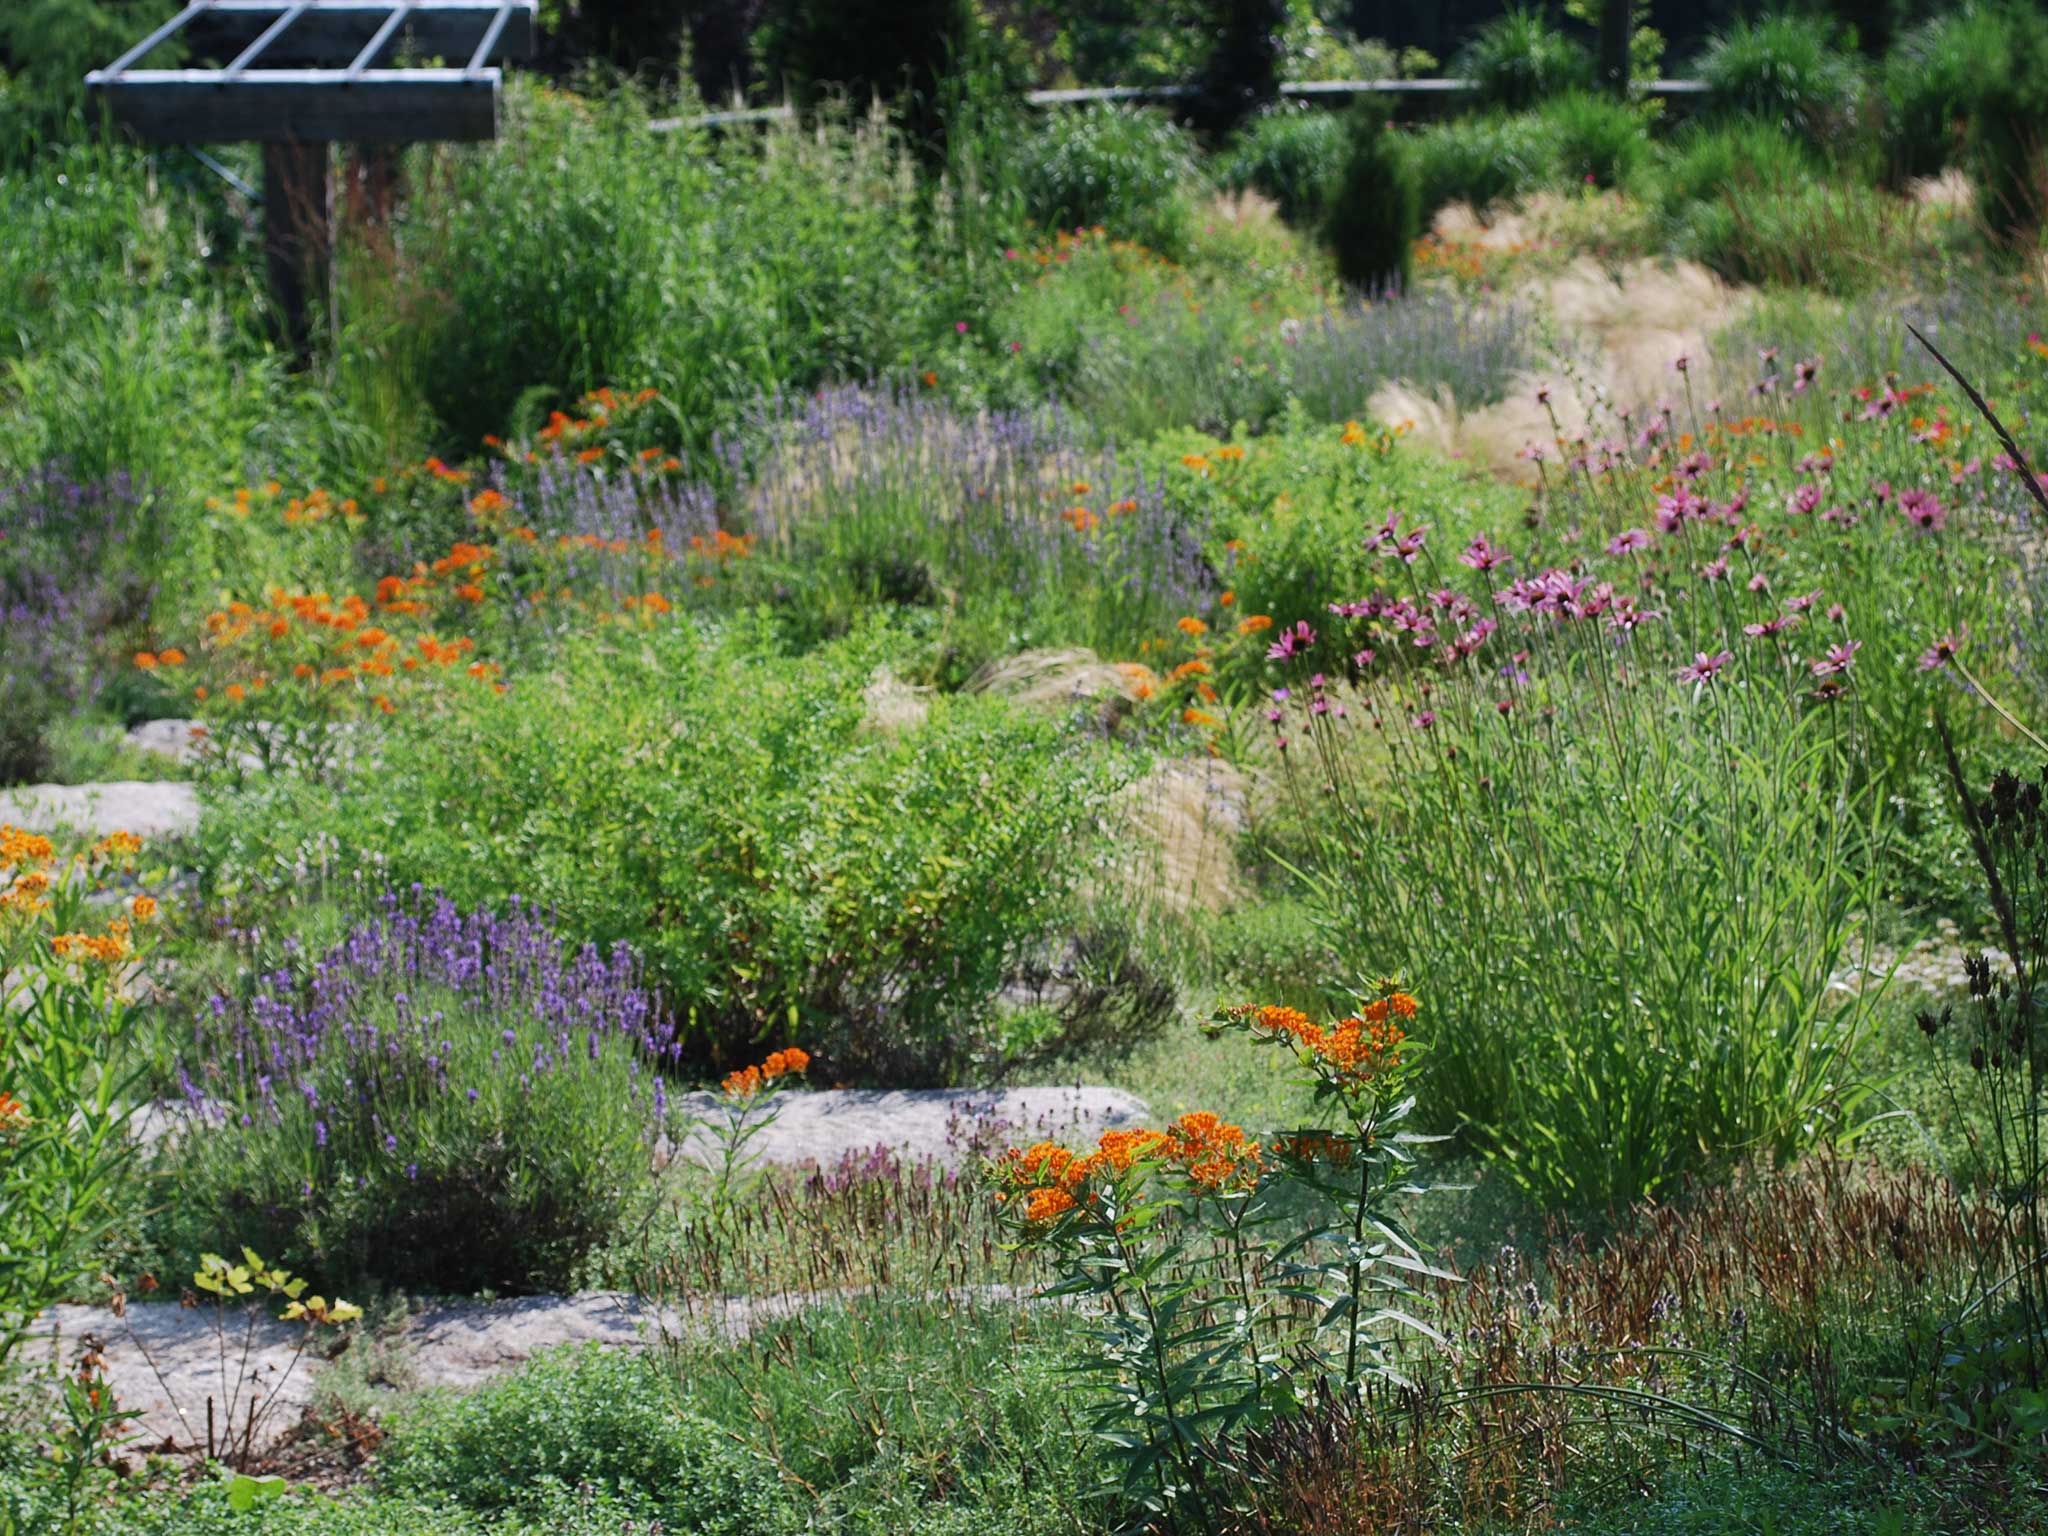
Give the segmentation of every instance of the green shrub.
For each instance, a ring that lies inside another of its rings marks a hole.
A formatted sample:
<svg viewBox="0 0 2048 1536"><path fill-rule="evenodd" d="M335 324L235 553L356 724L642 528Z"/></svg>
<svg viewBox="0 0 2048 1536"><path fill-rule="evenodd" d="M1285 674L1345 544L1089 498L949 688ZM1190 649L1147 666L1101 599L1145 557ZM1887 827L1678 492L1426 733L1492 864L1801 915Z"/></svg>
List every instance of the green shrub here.
<svg viewBox="0 0 2048 1536"><path fill-rule="evenodd" d="M1857 180L1830 176L1804 142L1759 119L1736 119L1694 127L1680 141L1663 170L1662 201L1674 248L1735 282L1815 287L1842 294L1860 292L1895 275L1900 252L1911 246L1917 217L1914 207Z"/></svg>
<svg viewBox="0 0 2048 1536"><path fill-rule="evenodd" d="M1995 13L2004 44L2003 66L1990 69L1983 78L1968 136L1968 157L1981 215L1992 228L2014 243L2032 237L2048 214L2048 18L2033 6L2011 5Z"/></svg>
<svg viewBox="0 0 2048 1536"><path fill-rule="evenodd" d="M1473 99L1482 106L1517 111L1531 109L1551 95L1591 85L1593 72L1591 58L1583 46L1556 29L1539 10L1517 5L1482 27L1452 60L1451 75L1473 82Z"/></svg>
<svg viewBox="0 0 2048 1536"><path fill-rule="evenodd" d="M1077 109L1051 109L1020 149L1021 176L1029 217L1047 227L1105 226L1117 238L1136 241L1169 256L1180 256L1187 247L1192 216L1186 192L1199 178L1199 160L1192 139L1163 114L1145 109L1099 104Z"/></svg>
<svg viewBox="0 0 2048 1536"><path fill-rule="evenodd" d="M1324 216L1332 189L1342 171L1347 145L1347 130L1342 116L1316 108L1282 107L1262 113L1241 131L1218 162L1218 182L1234 191L1253 189L1273 199L1282 217L1292 223L1312 224Z"/></svg>
<svg viewBox="0 0 2048 1536"><path fill-rule="evenodd" d="M1995 4L1970 4L1934 18L1900 38L1883 62L1881 79L1886 111L1884 134L1889 170L1896 179L1935 174L1962 158L1969 127L1986 87L2009 68L2005 30L2016 20Z"/></svg>
<svg viewBox="0 0 2048 1536"><path fill-rule="evenodd" d="M1679 219L1673 234L1676 249L1733 282L1813 289L1839 295L1858 294L1896 279L1900 253L1913 245L1918 210L1880 191L1860 184L1816 181L1799 184L1731 185L1718 200L1691 206Z"/></svg>
<svg viewBox="0 0 2048 1536"><path fill-rule="evenodd" d="M1689 204L1711 200L1729 186L1787 187L1822 176L1822 166L1808 146L1760 118L1738 118L1689 126L1666 152L1661 172L1662 203L1667 213L1676 213Z"/></svg>
<svg viewBox="0 0 2048 1536"><path fill-rule="evenodd" d="M1418 177L1421 214L1426 219L1448 203L1468 202L1477 212L1555 179L1555 146L1542 116L1529 114L1475 114L1431 125L1415 133L1409 142Z"/></svg>
<svg viewBox="0 0 2048 1536"><path fill-rule="evenodd" d="M1613 188L1633 185L1648 162L1651 148L1640 112L1610 96L1575 90L1547 101L1537 113L1549 137L1554 173L1567 184Z"/></svg>
<svg viewBox="0 0 2048 1536"><path fill-rule="evenodd" d="M1325 224L1325 236L1335 255L1339 276L1351 287L1368 292L1405 288L1412 274L1413 244L1421 230L1421 198L1416 169L1405 143L1389 130L1382 111L1369 103L1355 110L1349 124L1350 141Z"/></svg>
<svg viewBox="0 0 2048 1536"><path fill-rule="evenodd" d="M178 1064L196 1120L164 1153L180 1193L163 1241L183 1269L192 1254L247 1243L285 1253L337 1284L379 1282L438 1292L547 1292L573 1288L583 1259L610 1238L649 1184L650 1150L663 1126L663 1100L640 1076L645 1063L674 1067L675 1027L644 988L630 954L604 956L567 946L514 895L509 917L459 912L448 901L392 900L322 956L302 985L274 972L251 999L218 997L201 1009Z"/></svg>
<svg viewBox="0 0 2048 1536"><path fill-rule="evenodd" d="M1741 19L1713 39L1696 64L1695 73L1707 83L1711 108L1718 113L1753 116L1819 145L1837 138L1849 127L1862 103L1864 83L1858 60L1839 45L1832 24L1822 18L1781 12L1758 21Z"/></svg>
<svg viewBox="0 0 2048 1536"><path fill-rule="evenodd" d="M700 449L759 393L805 388L835 373L861 375L908 360L933 298L911 163L885 130L829 124L814 133L783 129L711 143L688 133L652 134L632 97L574 100L527 87L510 94L502 138L487 148L429 153L398 230L407 261L395 280L370 272L342 294L344 320L390 341L393 369L416 376L427 409L461 448L604 384L654 385L671 401L688 446Z"/></svg>
<svg viewBox="0 0 2048 1536"><path fill-rule="evenodd" d="M555 1350L465 1396L430 1396L400 1419L378 1462L383 1484L401 1494L442 1496L479 1511L497 1510L535 1502L548 1484L573 1489L584 1482L659 1515L665 1528L705 1536L759 1536L787 1518L785 1501L771 1463L738 1447L723 1429L688 1410L656 1363L638 1352L589 1347Z"/></svg>
<svg viewBox="0 0 2048 1536"><path fill-rule="evenodd" d="M515 891L541 906L571 940L634 946L670 1007L690 1023L693 1055L752 1058L764 1038L801 1041L833 1076L926 1085L1001 1069L999 991L1012 968L1063 933L1091 819L1112 786L1105 756L1079 750L1059 725L985 698L934 698L924 722L899 731L869 724L866 690L880 666L906 664L902 643L873 624L804 658L777 655L770 625L748 621L705 633L680 620L640 635L628 629L567 642L548 671L516 678L505 694L466 689L445 712L392 715L378 762L353 786L313 791L279 780L225 800L202 830L214 884L261 887L274 870L337 856L346 867L373 860L396 887L417 880L470 908L498 904Z"/></svg>

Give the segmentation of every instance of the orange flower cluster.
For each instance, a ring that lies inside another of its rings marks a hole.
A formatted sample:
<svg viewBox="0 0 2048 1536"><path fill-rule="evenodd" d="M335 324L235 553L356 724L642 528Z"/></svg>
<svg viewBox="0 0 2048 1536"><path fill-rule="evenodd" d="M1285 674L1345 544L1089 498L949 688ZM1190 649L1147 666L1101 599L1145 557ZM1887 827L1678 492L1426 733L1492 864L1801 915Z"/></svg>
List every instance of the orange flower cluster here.
<svg viewBox="0 0 2048 1536"><path fill-rule="evenodd" d="M1184 1114L1165 1131L1147 1129L1111 1130L1102 1134L1094 1151L1084 1155L1049 1140L1009 1152L990 1167L999 1200L1021 1199L1026 1221L1043 1225L1096 1198L1086 1187L1093 1181L1124 1175L1141 1162L1156 1162L1175 1167L1198 1193L1250 1192L1266 1166L1259 1145L1239 1127L1206 1110Z"/></svg>
<svg viewBox="0 0 2048 1536"><path fill-rule="evenodd" d="M728 1097L745 1100L755 1097L769 1084L786 1075L800 1075L807 1071L811 1059L807 1052L796 1046L770 1053L762 1063L732 1072L723 1079L723 1091Z"/></svg>
<svg viewBox="0 0 2048 1536"><path fill-rule="evenodd" d="M1349 1086L1358 1086L1399 1065L1406 1032L1393 1020L1413 1018L1419 1006L1413 996L1396 989L1367 1004L1360 1012L1326 1028L1312 1022L1299 1010L1274 1005L1231 1011L1232 1016L1248 1022L1255 1033L1271 1038L1290 1039L1296 1046L1333 1071Z"/></svg>
<svg viewBox="0 0 2048 1536"><path fill-rule="evenodd" d="M25 1128L30 1118L24 1104L9 1093L0 1090L0 1137L11 1136Z"/></svg>
<svg viewBox="0 0 2048 1536"><path fill-rule="evenodd" d="M46 863L54 857L54 848L49 838L29 832L9 824L0 824L0 866L26 866Z"/></svg>
<svg viewBox="0 0 2048 1536"><path fill-rule="evenodd" d="M114 919L103 936L78 933L56 935L51 941L53 953L60 959L78 958L111 967L130 956L129 925L125 919Z"/></svg>

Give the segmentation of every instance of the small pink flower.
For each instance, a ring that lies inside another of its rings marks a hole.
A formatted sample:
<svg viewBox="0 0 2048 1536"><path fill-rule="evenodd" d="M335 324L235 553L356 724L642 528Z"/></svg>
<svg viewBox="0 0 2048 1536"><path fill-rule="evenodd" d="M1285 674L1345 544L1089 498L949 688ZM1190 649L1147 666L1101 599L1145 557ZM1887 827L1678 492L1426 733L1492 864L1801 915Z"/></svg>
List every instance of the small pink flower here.
<svg viewBox="0 0 2048 1536"><path fill-rule="evenodd" d="M1816 659L1810 663L1811 672L1818 677L1826 677L1846 673L1853 663L1854 656L1863 642L1856 640L1851 640L1830 647L1823 657Z"/></svg>
<svg viewBox="0 0 2048 1536"><path fill-rule="evenodd" d="M1733 652L1725 649L1716 655L1711 656L1703 651L1696 652L1694 662L1683 668L1676 675L1681 683L1703 684L1709 682L1733 659Z"/></svg>
<svg viewBox="0 0 2048 1536"><path fill-rule="evenodd" d="M1610 540L1606 547L1609 554L1617 556L1646 548L1651 544L1650 534L1640 529L1632 528L1619 533Z"/></svg>
<svg viewBox="0 0 2048 1536"><path fill-rule="evenodd" d="M1966 629L1960 632L1945 633L1918 658L1919 669L1923 671L1944 670L1955 660L1964 642L1967 633Z"/></svg>

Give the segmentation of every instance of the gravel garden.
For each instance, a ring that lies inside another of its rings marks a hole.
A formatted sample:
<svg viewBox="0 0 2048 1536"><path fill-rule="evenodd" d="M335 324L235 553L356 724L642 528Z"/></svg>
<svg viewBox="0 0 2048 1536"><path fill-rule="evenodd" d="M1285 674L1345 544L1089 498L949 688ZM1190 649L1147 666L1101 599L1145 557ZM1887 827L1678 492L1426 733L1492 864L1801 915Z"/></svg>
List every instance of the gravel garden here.
<svg viewBox="0 0 2048 1536"><path fill-rule="evenodd" d="M2048 942L2048 13L2020 0L1669 17L1653 6L1464 7L1428 35L1367 42L1367 5L737 5L541 6L539 58L509 80L495 141L408 148L380 200L342 149L332 265L301 356L267 298L256 149L143 150L101 121L76 81L173 7L43 0L0 23L0 1535L844 1536L1999 1532L2048 1522L2048 1216L2042 1198ZM1031 87L1187 87L1146 100L1046 104Z"/></svg>

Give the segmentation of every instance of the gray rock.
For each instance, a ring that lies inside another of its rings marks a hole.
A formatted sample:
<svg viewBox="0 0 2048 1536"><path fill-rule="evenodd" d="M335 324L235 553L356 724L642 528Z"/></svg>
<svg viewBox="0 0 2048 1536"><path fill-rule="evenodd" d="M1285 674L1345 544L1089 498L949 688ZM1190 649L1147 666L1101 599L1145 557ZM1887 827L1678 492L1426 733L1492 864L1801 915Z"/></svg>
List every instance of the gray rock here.
<svg viewBox="0 0 2048 1536"><path fill-rule="evenodd" d="M0 792L0 821L43 833L71 830L96 839L117 831L129 831L147 840L188 836L198 826L200 811L196 786L182 782L114 781L76 786L36 785Z"/></svg>
<svg viewBox="0 0 2048 1536"><path fill-rule="evenodd" d="M1138 1126L1149 1114L1144 1103L1130 1094L1106 1087L1065 1086L991 1090L829 1090L790 1093L773 1100L775 1117L746 1144L746 1156L773 1163L830 1165L881 1147L909 1158L957 1165L990 1147L1048 1138L1091 1139L1105 1130ZM719 1100L708 1092L685 1096L682 1108L704 1122L664 1153L705 1161L715 1150L714 1128L724 1121Z"/></svg>
<svg viewBox="0 0 2048 1536"><path fill-rule="evenodd" d="M198 720L169 718L143 722L129 729L125 736L129 746L135 750L161 756L181 765L193 763L204 756L208 739L208 728Z"/></svg>

